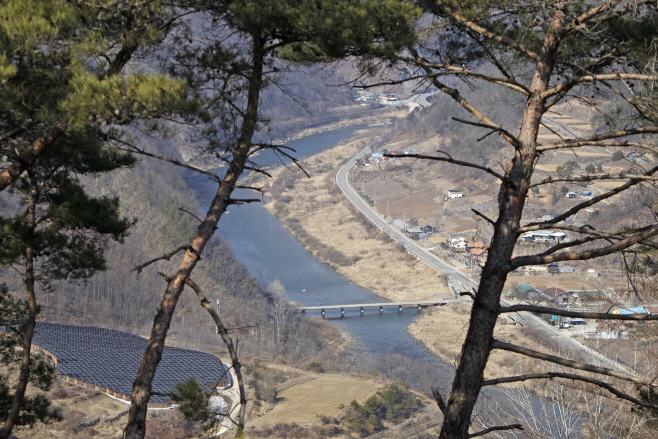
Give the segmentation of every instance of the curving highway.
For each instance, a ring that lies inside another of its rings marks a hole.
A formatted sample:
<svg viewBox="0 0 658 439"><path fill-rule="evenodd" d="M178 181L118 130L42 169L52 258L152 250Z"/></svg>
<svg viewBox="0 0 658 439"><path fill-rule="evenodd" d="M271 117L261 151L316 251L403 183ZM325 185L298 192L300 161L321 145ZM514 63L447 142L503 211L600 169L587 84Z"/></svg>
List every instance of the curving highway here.
<svg viewBox="0 0 658 439"><path fill-rule="evenodd" d="M408 251L427 264L448 276L449 281L461 283L464 290L477 290L479 284L453 267L432 254L412 240L396 227L388 224L380 213L375 211L351 186L349 182L349 172L356 163L358 159L363 157L370 146L368 146L353 157L338 170L335 176L335 180L338 186L352 204L381 230L385 232ZM577 356L588 362L615 369L634 375L632 371L596 351L565 335L546 323L542 319L527 312L521 312L511 316L514 320L534 329L546 337L553 339L560 343L563 347L568 348ZM510 304L501 301L505 306Z"/></svg>

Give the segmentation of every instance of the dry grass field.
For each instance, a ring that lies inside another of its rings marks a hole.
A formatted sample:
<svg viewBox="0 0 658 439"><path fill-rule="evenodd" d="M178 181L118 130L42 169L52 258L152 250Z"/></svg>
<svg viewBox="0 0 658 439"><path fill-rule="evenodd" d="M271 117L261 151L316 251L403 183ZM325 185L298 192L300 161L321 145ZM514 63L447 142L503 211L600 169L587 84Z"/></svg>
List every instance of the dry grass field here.
<svg viewBox="0 0 658 439"><path fill-rule="evenodd" d="M456 364L467 330L471 306L465 303L456 303L434 308L419 318L409 327L409 331L412 336L422 342L429 349L449 364ZM486 379L500 376L513 374L524 358L509 352L493 351L484 374ZM533 349L540 349L541 345L537 343L531 332L519 326L511 325L502 325L500 321L495 330L495 338Z"/></svg>
<svg viewBox="0 0 658 439"><path fill-rule="evenodd" d="M252 419L249 425L256 427L281 423L317 423L320 416L334 417L339 415L342 410L338 408L341 404L348 406L353 399L362 403L376 392L380 386L365 380L330 376L320 376L313 380L293 386L280 392L277 398L276 404L273 409L259 417Z"/></svg>

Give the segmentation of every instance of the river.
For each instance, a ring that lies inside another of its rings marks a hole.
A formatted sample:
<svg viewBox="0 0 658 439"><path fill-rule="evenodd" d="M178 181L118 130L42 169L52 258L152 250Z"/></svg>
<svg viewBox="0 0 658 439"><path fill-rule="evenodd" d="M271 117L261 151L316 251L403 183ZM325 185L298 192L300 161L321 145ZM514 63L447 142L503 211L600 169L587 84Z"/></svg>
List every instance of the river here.
<svg viewBox="0 0 658 439"><path fill-rule="evenodd" d="M265 285L277 278L283 283L287 297L291 300L306 305L384 302L385 300L368 290L354 285L347 279L313 257L281 224L273 215L256 202L248 205L232 206L219 222L219 234L229 242L237 258L241 260L255 278ZM400 313L395 307L389 307L381 315L376 308L367 309L362 317L358 309L346 310L344 318L340 318L340 310L328 310L325 315L332 323L343 328L358 338L368 352L380 354L395 352L430 363L445 373L453 370L408 334L407 329L417 316L418 310L408 308ZM350 138L357 128L351 127L322 133L291 141L286 145L296 150L295 157L301 159L314 155ZM191 187L196 190L203 208L207 207L216 189L216 185L203 176L191 176L188 181ZM258 156L256 160L259 165L266 166L281 164L280 158L268 152ZM236 191L234 198L254 198L254 192Z"/></svg>

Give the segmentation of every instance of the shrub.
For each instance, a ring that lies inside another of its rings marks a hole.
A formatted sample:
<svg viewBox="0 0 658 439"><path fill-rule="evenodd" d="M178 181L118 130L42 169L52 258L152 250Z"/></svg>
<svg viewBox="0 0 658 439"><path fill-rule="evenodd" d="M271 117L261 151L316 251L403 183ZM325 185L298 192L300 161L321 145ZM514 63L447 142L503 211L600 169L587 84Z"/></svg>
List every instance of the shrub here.
<svg viewBox="0 0 658 439"><path fill-rule="evenodd" d="M376 432L385 429L381 419L386 419L394 423L398 423L410 417L416 407L420 407L420 401L409 391L409 387L401 382L397 382L390 385L369 398L361 405L354 399L349 406L350 414L346 419L351 430L358 434L363 436L370 435Z"/></svg>
<svg viewBox="0 0 658 439"><path fill-rule="evenodd" d="M269 402L275 402L277 398L278 394L278 391L273 387L266 389L264 396L264 399Z"/></svg>
<svg viewBox="0 0 658 439"><path fill-rule="evenodd" d="M613 161L617 161L622 159L623 157L623 152L619 150L613 153L611 160Z"/></svg>

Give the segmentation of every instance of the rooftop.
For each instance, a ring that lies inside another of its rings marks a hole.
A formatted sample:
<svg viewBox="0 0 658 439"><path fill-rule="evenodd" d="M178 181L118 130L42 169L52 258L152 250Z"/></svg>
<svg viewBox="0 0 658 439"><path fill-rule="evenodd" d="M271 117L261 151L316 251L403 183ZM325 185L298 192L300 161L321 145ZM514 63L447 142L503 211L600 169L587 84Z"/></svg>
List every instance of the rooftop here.
<svg viewBox="0 0 658 439"><path fill-rule="evenodd" d="M74 378L128 395L132 394L132 385L148 342L146 338L124 332L96 327L37 322L33 340L33 344L53 354L57 359L57 374ZM163 395L175 390L176 385L195 377L206 390L212 390L216 382L227 379L227 369L223 362L213 355L197 351L168 346L164 346L163 355L153 382L153 391ZM156 403L166 403L171 399L167 396L152 395L150 401Z"/></svg>

